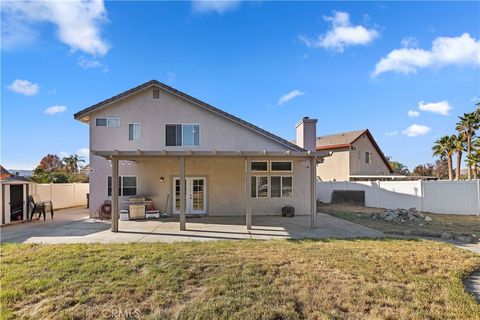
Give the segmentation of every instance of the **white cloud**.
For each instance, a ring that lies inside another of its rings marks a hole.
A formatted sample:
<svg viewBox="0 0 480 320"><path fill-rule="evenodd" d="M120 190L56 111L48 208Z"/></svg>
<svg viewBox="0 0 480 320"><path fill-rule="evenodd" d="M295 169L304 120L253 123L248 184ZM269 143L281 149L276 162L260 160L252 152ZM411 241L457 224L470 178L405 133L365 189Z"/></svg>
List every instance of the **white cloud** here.
<svg viewBox="0 0 480 320"><path fill-rule="evenodd" d="M332 23L332 29L314 39L301 35L298 38L306 45L310 47L323 48L339 52L344 52L345 47L355 45L365 45L371 42L380 35L376 29L368 29L360 25L352 25L349 18L349 14L345 12L340 12L334 11L332 17L324 16L324 20Z"/></svg>
<svg viewBox="0 0 480 320"><path fill-rule="evenodd" d="M398 133L398 130L393 130L395 131L389 131L384 134L387 136L394 136L398 135L399 131Z"/></svg>
<svg viewBox="0 0 480 320"><path fill-rule="evenodd" d="M78 150L77 151L76 153L80 156L85 158L89 158L90 152L89 148L82 148Z"/></svg>
<svg viewBox="0 0 480 320"><path fill-rule="evenodd" d="M371 76L375 77L382 73L391 71L405 74L416 73L418 69L430 67L441 67L451 65L472 65L476 66L480 65L480 42L473 38L467 33L457 37L438 37L432 43L432 48L427 50L416 48L407 48L395 49L377 63Z"/></svg>
<svg viewBox="0 0 480 320"><path fill-rule="evenodd" d="M39 89L39 86L27 80L16 79L15 81L14 81L9 85L6 87L10 90L17 93L29 96L32 96L38 93Z"/></svg>
<svg viewBox="0 0 480 320"><path fill-rule="evenodd" d="M50 107L49 107L46 109L44 111L45 114L53 115L58 113L62 113L66 111L66 106L62 105L55 105Z"/></svg>
<svg viewBox="0 0 480 320"><path fill-rule="evenodd" d="M408 116L413 117L417 117L421 114L419 113L421 112L413 110L409 110L407 114L408 114Z"/></svg>
<svg viewBox="0 0 480 320"><path fill-rule="evenodd" d="M421 100L419 103L419 109L423 111L426 111L439 114L441 115L448 116L449 112L452 108L447 101L442 101L434 103L425 103Z"/></svg>
<svg viewBox="0 0 480 320"><path fill-rule="evenodd" d="M72 51L82 51L89 54L97 56L103 56L108 52L109 46L101 36L101 24L107 21L106 15L107 15L103 0L87 1L74 0L70 1L6 1L2 2L2 18L12 24L19 27L21 29L9 28L4 30L2 22L2 45L5 43L11 46L20 45L27 41L32 41L32 37L37 36L34 30L33 24L48 22L54 24L57 28L57 36L61 41L69 46ZM24 32L28 37L22 36Z"/></svg>
<svg viewBox="0 0 480 320"><path fill-rule="evenodd" d="M410 126L406 129L402 131L402 134L407 136L410 137L415 137L427 134L431 129L431 128L425 125L412 124L411 126Z"/></svg>
<svg viewBox="0 0 480 320"><path fill-rule="evenodd" d="M198 13L208 13L212 12L220 14L236 9L239 6L241 1L237 0L225 0L221 1L211 0L192 0L192 6L193 10Z"/></svg>
<svg viewBox="0 0 480 320"><path fill-rule="evenodd" d="M68 152L64 151L60 151L58 155L60 159L67 157L71 156L70 155Z"/></svg>
<svg viewBox="0 0 480 320"><path fill-rule="evenodd" d="M479 103L480 101L480 96L475 96L471 98L470 101L471 102L475 103Z"/></svg>
<svg viewBox="0 0 480 320"><path fill-rule="evenodd" d="M406 48L417 47L419 44L419 40L414 37L406 37L402 39L401 42L402 47Z"/></svg>
<svg viewBox="0 0 480 320"><path fill-rule="evenodd" d="M279 99L278 104L278 105L282 105L287 102L295 98L296 97L304 95L305 93L299 90L295 90L286 94Z"/></svg>
<svg viewBox="0 0 480 320"><path fill-rule="evenodd" d="M101 68L104 73L109 71L109 70L108 66L103 64L103 63L98 60L94 59L90 59L86 58L83 56L81 56L78 60L78 64L81 68L86 69L90 69Z"/></svg>

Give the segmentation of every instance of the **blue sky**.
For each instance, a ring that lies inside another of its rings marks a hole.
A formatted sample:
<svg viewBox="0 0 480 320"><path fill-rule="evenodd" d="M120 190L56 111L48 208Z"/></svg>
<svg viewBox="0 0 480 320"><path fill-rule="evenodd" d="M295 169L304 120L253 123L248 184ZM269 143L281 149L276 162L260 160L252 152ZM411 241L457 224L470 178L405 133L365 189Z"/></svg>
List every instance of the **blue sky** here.
<svg viewBox="0 0 480 320"><path fill-rule="evenodd" d="M303 116L318 117L318 135L369 128L386 155L409 166L432 161L431 148L433 141L443 135L452 133L459 114L472 111L480 93L480 2L352 2L201 2L99 2L95 3L75 2L54 3L2 2L1 97L1 164L8 168L32 170L46 153L86 155L88 145L88 127L72 119L75 112L148 80L157 79L288 139L294 139L294 124Z"/></svg>

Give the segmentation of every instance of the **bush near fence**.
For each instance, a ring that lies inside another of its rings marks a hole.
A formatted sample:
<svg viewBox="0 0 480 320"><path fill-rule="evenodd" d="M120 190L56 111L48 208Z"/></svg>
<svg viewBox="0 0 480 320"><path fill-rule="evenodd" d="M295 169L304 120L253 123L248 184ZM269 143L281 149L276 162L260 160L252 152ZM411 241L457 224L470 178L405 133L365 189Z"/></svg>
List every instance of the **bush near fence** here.
<svg viewBox="0 0 480 320"><path fill-rule="evenodd" d="M442 214L480 215L480 180L456 181L419 181L371 181L339 182L335 181L323 182L317 182L317 200L327 203L331 202L331 194L333 190L365 190L365 205L369 207L390 208L401 208L406 209L414 207L421 211Z"/></svg>

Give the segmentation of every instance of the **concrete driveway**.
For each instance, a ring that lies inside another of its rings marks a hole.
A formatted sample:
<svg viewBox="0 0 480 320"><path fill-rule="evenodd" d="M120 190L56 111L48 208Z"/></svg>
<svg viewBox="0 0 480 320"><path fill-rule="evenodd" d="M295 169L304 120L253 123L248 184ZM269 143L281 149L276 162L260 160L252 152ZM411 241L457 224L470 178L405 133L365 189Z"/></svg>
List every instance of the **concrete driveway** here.
<svg viewBox="0 0 480 320"><path fill-rule="evenodd" d="M333 238L360 238L367 237L374 238L383 237L383 233L372 229L324 214L319 213L317 217L317 229L310 229L310 216L297 216L293 218L287 218L276 216L269 216L253 217L253 229L249 231L246 230L244 217L201 217L187 218L187 231L179 231L178 217L154 220L120 221L118 234L110 232L110 222L95 221L88 217L88 210L83 208L73 208L57 211L53 221L48 218L46 222L42 220L10 226L2 227L0 236L1 242L32 243L90 243L94 242L105 243L152 242L156 241L167 242L248 239L270 239Z"/></svg>

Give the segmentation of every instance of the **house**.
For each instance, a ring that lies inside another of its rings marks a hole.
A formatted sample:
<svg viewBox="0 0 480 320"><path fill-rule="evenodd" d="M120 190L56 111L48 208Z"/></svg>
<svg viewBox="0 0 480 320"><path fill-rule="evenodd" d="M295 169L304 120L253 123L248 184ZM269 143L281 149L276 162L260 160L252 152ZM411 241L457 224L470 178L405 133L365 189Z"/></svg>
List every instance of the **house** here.
<svg viewBox="0 0 480 320"><path fill-rule="evenodd" d="M10 179L14 177L14 175L12 174L2 166L0 164L0 180L6 180Z"/></svg>
<svg viewBox="0 0 480 320"><path fill-rule="evenodd" d="M383 153L368 129L321 136L316 139L316 151L331 152L331 157L326 158L322 164L317 166L317 175L321 181L343 181L360 180L379 177L393 174L393 170L388 160Z"/></svg>
<svg viewBox="0 0 480 320"><path fill-rule="evenodd" d="M108 199L112 199L112 231L118 231L118 210L127 208L128 197L141 196L151 199L156 208L171 214L180 214L180 230L185 230L186 215L235 216L246 216L247 229L251 227L252 215L279 215L283 206L290 205L296 208L296 214L312 216L312 227L315 223L315 174L316 162L322 161L324 153L315 151L316 119L303 118L297 125L297 139L301 144L296 145L271 133L158 81L151 80L74 114L74 118L88 125L90 134L90 215Z"/></svg>

